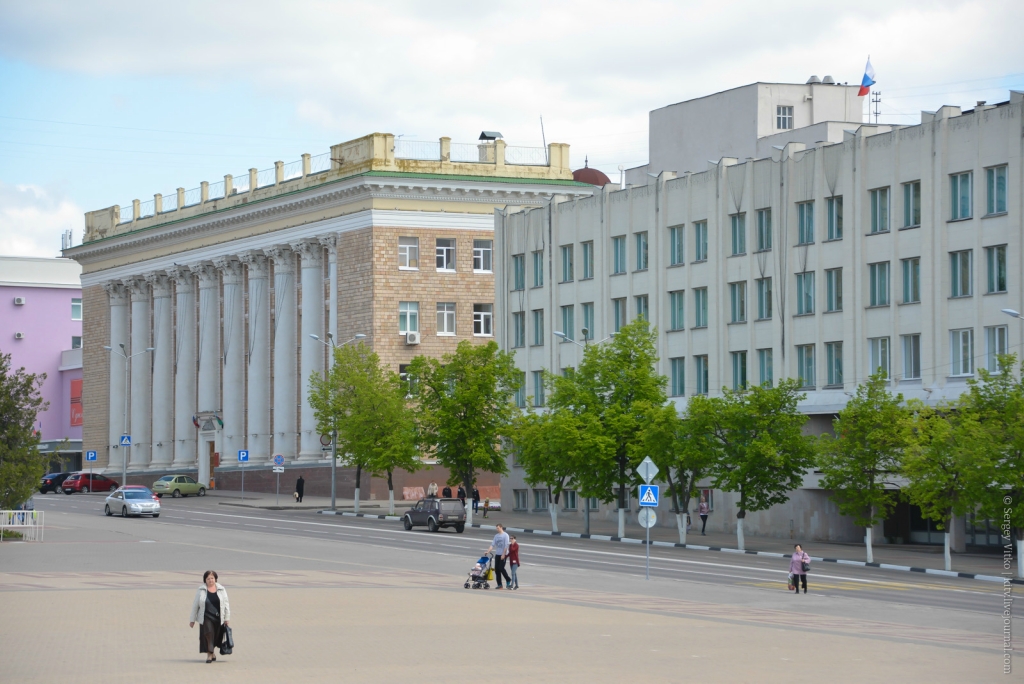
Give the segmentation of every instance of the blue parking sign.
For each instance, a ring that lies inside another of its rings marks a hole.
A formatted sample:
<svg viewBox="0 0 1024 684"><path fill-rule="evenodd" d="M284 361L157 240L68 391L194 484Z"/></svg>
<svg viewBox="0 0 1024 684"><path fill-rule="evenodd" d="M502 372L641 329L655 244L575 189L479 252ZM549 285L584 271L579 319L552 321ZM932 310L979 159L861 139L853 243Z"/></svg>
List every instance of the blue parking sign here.
<svg viewBox="0 0 1024 684"><path fill-rule="evenodd" d="M659 485L639 485L639 505L642 507L657 507L659 504Z"/></svg>
<svg viewBox="0 0 1024 684"><path fill-rule="evenodd" d="M86 461L97 461L97 452L92 450L86 452Z"/></svg>
<svg viewBox="0 0 1024 684"><path fill-rule="evenodd" d="M248 450L238 450L238 462L248 462L249 458L249 454Z"/></svg>

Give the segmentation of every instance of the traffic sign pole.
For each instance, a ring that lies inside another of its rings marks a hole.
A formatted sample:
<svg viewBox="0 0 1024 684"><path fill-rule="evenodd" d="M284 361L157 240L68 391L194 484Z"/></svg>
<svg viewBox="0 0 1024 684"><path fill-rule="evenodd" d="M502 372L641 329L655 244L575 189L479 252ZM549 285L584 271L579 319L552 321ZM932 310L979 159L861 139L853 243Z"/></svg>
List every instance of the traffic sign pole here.
<svg viewBox="0 0 1024 684"><path fill-rule="evenodd" d="M650 527L646 527L646 558L645 579L649 581L650 555Z"/></svg>
<svg viewBox="0 0 1024 684"><path fill-rule="evenodd" d="M648 484L640 485L639 490L638 502L641 507L640 521L646 530L646 564L645 577L649 581L650 539L650 529L656 521L656 511L660 498L659 493L660 489L658 485L649 484L658 471L657 467L648 457L643 461L638 469L642 477Z"/></svg>

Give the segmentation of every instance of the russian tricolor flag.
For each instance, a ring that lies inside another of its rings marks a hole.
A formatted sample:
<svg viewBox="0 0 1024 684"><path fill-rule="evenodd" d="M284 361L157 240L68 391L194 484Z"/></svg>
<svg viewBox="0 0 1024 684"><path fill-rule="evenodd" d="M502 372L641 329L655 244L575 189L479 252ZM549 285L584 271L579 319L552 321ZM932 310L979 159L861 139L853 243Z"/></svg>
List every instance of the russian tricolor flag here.
<svg viewBox="0 0 1024 684"><path fill-rule="evenodd" d="M869 55L866 65L865 71L860 89L859 88L858 96L864 96L870 94L870 87L875 84L875 72L871 64Z"/></svg>

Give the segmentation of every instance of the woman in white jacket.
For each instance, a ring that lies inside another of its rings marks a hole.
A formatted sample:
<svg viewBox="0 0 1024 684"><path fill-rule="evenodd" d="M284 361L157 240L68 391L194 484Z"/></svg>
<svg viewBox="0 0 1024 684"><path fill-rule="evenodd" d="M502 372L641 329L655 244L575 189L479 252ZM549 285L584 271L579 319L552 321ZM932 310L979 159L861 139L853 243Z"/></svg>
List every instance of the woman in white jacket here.
<svg viewBox="0 0 1024 684"><path fill-rule="evenodd" d="M203 576L204 585L198 588L194 600L190 616L190 628L200 622L200 652L207 654L207 664L217 660L214 651L224 640L224 628L229 625L230 611L228 596L224 587L219 584L217 572L208 569Z"/></svg>

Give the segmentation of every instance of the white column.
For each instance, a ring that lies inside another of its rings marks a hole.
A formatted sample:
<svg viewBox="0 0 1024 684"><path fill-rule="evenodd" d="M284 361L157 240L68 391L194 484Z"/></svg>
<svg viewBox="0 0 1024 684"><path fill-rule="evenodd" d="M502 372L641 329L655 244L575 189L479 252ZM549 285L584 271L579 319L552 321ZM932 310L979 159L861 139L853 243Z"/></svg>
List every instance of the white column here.
<svg viewBox="0 0 1024 684"><path fill-rule="evenodd" d="M297 311L295 279L295 255L289 248L281 246L265 250L274 263L274 275L273 372L273 452L283 454L287 460L294 460L297 454L297 362L296 323Z"/></svg>
<svg viewBox="0 0 1024 684"><path fill-rule="evenodd" d="M108 295L110 310L110 338L109 345L113 349L109 354L109 407L108 430L108 468L120 472L126 450L118 447L121 433L128 431L126 411L126 368L124 358L119 354L122 343L128 349L130 341L128 337L129 325L129 293L122 283L112 281L104 284L104 288Z"/></svg>
<svg viewBox="0 0 1024 684"><path fill-rule="evenodd" d="M268 281L269 266L266 255L254 252L240 254L240 259L247 267L248 293L248 325L247 408L248 415L247 440L251 461L267 461L271 456L270 389L271 385L270 328L270 291Z"/></svg>
<svg viewBox="0 0 1024 684"><path fill-rule="evenodd" d="M195 304L194 276L189 268L180 266L168 271L175 284L176 296L174 406L174 468L195 467L197 452L196 428L191 420L197 409L196 398L196 334L197 326Z"/></svg>
<svg viewBox="0 0 1024 684"><path fill-rule="evenodd" d="M161 469L169 467L174 456L173 373L173 328L171 294L171 280L164 271L144 275L153 292L153 338L152 417L152 456L150 468ZM148 360L140 356L136 360Z"/></svg>
<svg viewBox="0 0 1024 684"><path fill-rule="evenodd" d="M313 373L323 374L324 346L322 342L312 338L312 334L326 342L324 327L324 288L322 268L323 258L323 247L319 242L303 241L291 246L301 257L301 350L300 393L300 460L318 460L322 458L321 447L314 410L309 400L309 379Z"/></svg>
<svg viewBox="0 0 1024 684"><path fill-rule="evenodd" d="M333 235L318 237L319 242L328 249L328 276L329 280L328 307L328 326L327 331L333 336L336 343L340 344L344 341L338 340L338 292L337 269L337 249L338 235ZM328 353L328 368L333 362L333 354Z"/></svg>
<svg viewBox="0 0 1024 684"><path fill-rule="evenodd" d="M189 266L199 279L198 352L197 413L215 414L219 415L221 410L220 391L220 332L219 271L211 264L206 263ZM201 444L197 447L198 482L208 483L210 479L211 467L209 456Z"/></svg>
<svg viewBox="0 0 1024 684"><path fill-rule="evenodd" d="M223 349L224 369L222 415L224 422L223 458L230 462L236 459L238 451L246 448L245 429L245 336L243 286L242 280L243 272L242 264L232 256L215 259L215 264L221 272L223 281Z"/></svg>
<svg viewBox="0 0 1024 684"><path fill-rule="evenodd" d="M128 350L129 356L142 352L129 362L130 382L130 431L132 439L129 464L132 469L146 467L150 462L151 454L152 360L145 350L151 346L150 309L150 287L143 277L133 277L124 281L131 292L131 344Z"/></svg>

